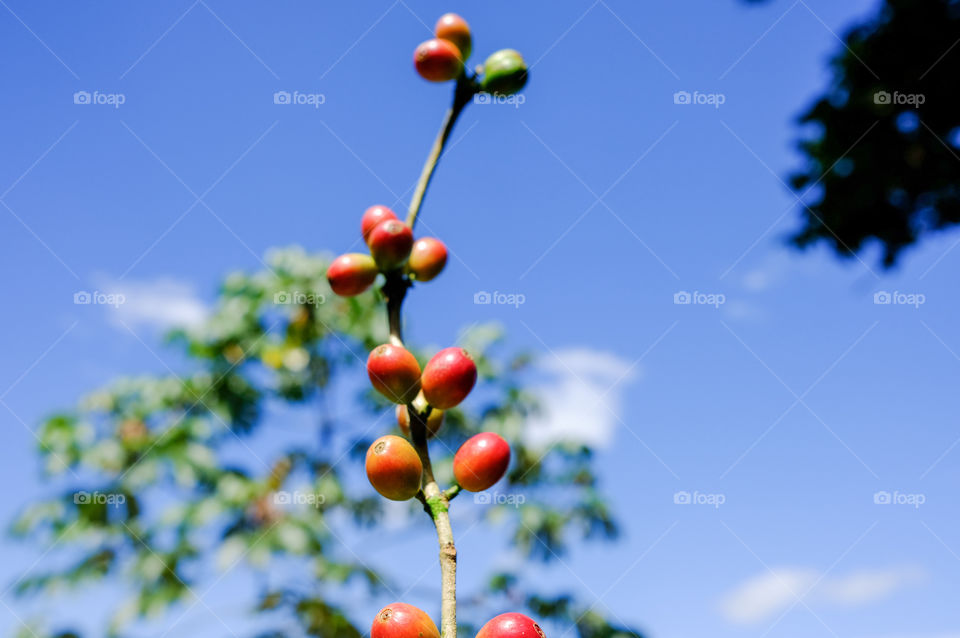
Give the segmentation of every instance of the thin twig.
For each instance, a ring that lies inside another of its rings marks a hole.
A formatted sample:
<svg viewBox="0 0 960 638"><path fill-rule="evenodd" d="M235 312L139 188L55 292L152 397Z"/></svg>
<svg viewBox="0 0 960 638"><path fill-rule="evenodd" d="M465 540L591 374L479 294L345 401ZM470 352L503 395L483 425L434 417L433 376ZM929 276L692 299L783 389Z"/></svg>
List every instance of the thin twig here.
<svg viewBox="0 0 960 638"><path fill-rule="evenodd" d="M475 78L462 75L457 82L455 90L453 103L445 115L442 125L428 156L413 194L409 208L406 222L411 229L415 226L426 192L448 139L459 116L466 106L479 91Z"/></svg>

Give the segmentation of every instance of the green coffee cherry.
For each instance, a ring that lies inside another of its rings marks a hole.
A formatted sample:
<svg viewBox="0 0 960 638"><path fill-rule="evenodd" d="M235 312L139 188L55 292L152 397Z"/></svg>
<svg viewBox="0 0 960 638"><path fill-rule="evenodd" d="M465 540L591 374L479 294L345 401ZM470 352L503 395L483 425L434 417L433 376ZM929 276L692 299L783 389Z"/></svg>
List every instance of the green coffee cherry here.
<svg viewBox="0 0 960 638"><path fill-rule="evenodd" d="M484 75L481 85L483 91L498 95L511 95L520 91L526 83L528 78L527 66L520 53L511 49L502 49L489 56L484 63Z"/></svg>

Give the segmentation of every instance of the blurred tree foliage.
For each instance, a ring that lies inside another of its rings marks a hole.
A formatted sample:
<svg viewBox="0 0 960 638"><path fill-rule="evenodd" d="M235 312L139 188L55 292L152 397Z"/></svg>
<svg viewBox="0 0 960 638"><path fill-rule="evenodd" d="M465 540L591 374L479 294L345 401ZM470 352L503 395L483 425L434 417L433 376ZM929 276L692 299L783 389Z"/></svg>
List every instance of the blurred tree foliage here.
<svg viewBox="0 0 960 638"><path fill-rule="evenodd" d="M840 255L851 256L872 240L882 245L884 266L894 266L902 250L928 233L948 228L960 221L960 83L960 3L956 0L884 0L876 17L850 30L844 39L844 47L831 63L832 79L829 87L801 117L800 122L811 127L812 136L799 143L807 164L790 178L793 188L810 199L803 211L803 226L790 239L800 247L826 240Z"/></svg>
<svg viewBox="0 0 960 638"><path fill-rule="evenodd" d="M190 373L122 379L82 400L75 409L50 416L38 431L43 464L57 496L30 506L13 525L15 534L75 558L43 572L44 563L19 578L15 589L24 596L109 581L120 583L131 597L117 607L107 634L126 635L132 622L190 608L205 585L241 563L264 572L280 564L297 566L286 581L266 583L248 608L278 628L258 635L357 638L366 632L370 619L352 617L347 592L383 593L387 580L368 559L345 549L339 538L381 522L384 502L367 484L362 469L364 451L374 438L397 428L392 409L364 383L349 384L362 373L368 350L386 340L386 316L376 291L349 300L333 296L325 280L326 260L294 248L269 254L267 270L227 277L212 316L199 328L175 332L170 338L191 360ZM560 444L546 451L523 445L524 420L538 408L519 383L530 358L503 354L500 333L494 326L481 326L464 335L462 342L476 357L481 377L472 411L451 410L432 448L439 477L449 485L451 454L466 437L480 430L497 431L513 443L513 459L504 490L520 487L527 502L521 507L454 502L455 507L473 508L485 525L499 526L525 561L553 561L577 538L613 538L618 531L594 478L591 450L578 444ZM576 629L581 638L636 638L634 630L614 626L570 597L542 598L522 577L523 561L513 571L492 573L487 591L461 593L464 631L507 608L521 605ZM410 510L426 545L436 546L431 523L414 500ZM315 422L306 433L289 425L291 417ZM313 502L302 503L287 494L315 494ZM35 635L74 636L73 628L52 634L35 629Z"/></svg>

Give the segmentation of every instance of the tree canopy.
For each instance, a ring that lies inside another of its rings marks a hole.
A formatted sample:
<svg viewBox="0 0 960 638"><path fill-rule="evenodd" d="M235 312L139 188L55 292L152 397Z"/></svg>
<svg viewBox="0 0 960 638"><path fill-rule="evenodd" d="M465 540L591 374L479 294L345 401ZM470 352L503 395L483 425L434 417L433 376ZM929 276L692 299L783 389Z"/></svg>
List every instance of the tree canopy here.
<svg viewBox="0 0 960 638"><path fill-rule="evenodd" d="M960 87L956 80L960 63L960 3L955 0L884 0L876 17L851 29L845 37L843 50L831 61L832 79L829 87L799 119L811 134L799 144L807 163L791 177L791 184L808 201L802 212L803 225L791 238L800 247L826 241L838 254L851 256L873 241L882 246L884 266L893 266L904 249L928 234L960 223L960 109Z"/></svg>

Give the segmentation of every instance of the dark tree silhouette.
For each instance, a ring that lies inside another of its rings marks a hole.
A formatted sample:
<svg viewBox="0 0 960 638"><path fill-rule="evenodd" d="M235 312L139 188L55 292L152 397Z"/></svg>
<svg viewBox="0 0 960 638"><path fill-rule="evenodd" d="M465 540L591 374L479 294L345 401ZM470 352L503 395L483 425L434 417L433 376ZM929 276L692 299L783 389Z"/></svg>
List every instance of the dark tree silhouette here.
<svg viewBox="0 0 960 638"><path fill-rule="evenodd" d="M883 246L883 266L894 266L903 249L931 232L945 229L960 221L960 155L957 150L960 130L960 2L953 0L884 0L876 17L848 31L843 49L831 62L833 77L829 87L800 118L800 122L811 127L811 136L799 142L808 162L791 177L791 184L804 198L803 226L790 239L801 248L825 240L841 255L851 256L873 240Z"/></svg>

